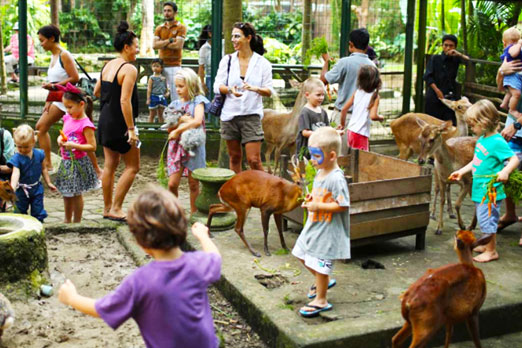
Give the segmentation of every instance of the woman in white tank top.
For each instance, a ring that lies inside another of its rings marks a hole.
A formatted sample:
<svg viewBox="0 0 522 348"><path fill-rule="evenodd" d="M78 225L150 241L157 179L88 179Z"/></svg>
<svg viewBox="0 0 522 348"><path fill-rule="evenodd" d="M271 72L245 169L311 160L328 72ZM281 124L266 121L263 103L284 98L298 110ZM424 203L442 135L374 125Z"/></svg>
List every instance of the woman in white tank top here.
<svg viewBox="0 0 522 348"><path fill-rule="evenodd" d="M355 92L343 107L341 111L341 126L344 130L347 112L353 104L352 114L348 126L348 147L369 151L369 141L371 120L382 121L384 118L378 114L378 109L380 97L378 93L382 83L378 69L374 66L370 65L364 65L359 68L357 83L357 88Z"/></svg>
<svg viewBox="0 0 522 348"><path fill-rule="evenodd" d="M76 84L80 78L73 58L70 53L62 49L60 45L60 31L55 25L48 25L39 29L38 34L40 44L43 49L52 53L51 62L48 71L47 82L42 85L43 89L54 90L54 84L66 85L69 81L72 84ZM60 120L65 113L65 108L62 102L46 102L43 112L36 125L36 129L39 131L38 136L40 148L45 152L44 164L50 172L53 170L51 162L51 140L48 131L53 124ZM95 167L99 172L99 168L96 163Z"/></svg>

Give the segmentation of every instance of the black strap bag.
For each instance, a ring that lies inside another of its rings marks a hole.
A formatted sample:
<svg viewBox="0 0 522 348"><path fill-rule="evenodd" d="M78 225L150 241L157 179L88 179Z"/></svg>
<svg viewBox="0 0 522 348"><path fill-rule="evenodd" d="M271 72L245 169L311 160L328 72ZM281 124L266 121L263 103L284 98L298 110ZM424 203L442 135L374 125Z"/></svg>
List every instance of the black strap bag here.
<svg viewBox="0 0 522 348"><path fill-rule="evenodd" d="M209 107L209 114L210 114L218 118L220 117L225 101L226 97L226 94L225 94L220 93L215 95ZM226 83L228 86L228 81L230 69L231 61L231 55L229 55L229 58L227 70L227 79Z"/></svg>

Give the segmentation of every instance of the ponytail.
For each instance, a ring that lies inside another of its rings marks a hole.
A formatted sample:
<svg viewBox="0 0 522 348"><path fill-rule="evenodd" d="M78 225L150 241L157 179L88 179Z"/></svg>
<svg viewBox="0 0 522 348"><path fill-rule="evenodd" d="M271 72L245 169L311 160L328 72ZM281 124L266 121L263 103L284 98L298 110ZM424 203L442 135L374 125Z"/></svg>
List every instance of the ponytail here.
<svg viewBox="0 0 522 348"><path fill-rule="evenodd" d="M261 36L257 34L255 34L250 42L250 46L252 50L260 55L262 55L267 52L266 51L264 48L263 41L263 40Z"/></svg>

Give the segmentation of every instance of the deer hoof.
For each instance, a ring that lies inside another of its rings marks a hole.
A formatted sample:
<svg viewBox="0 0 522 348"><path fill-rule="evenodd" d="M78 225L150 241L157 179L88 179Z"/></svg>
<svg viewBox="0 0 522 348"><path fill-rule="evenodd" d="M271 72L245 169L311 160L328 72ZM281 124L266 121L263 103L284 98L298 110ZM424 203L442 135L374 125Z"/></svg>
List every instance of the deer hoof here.
<svg viewBox="0 0 522 348"><path fill-rule="evenodd" d="M457 218L455 214L451 213L449 215L450 219L456 219Z"/></svg>
<svg viewBox="0 0 522 348"><path fill-rule="evenodd" d="M261 257L261 254L252 250L251 251L252 255L256 257Z"/></svg>
<svg viewBox="0 0 522 348"><path fill-rule="evenodd" d="M432 214L431 216L430 214L430 219L434 220L435 222L437 220L436 216Z"/></svg>
<svg viewBox="0 0 522 348"><path fill-rule="evenodd" d="M435 232L435 235L441 235L442 234L442 230L441 229L437 229Z"/></svg>
<svg viewBox="0 0 522 348"><path fill-rule="evenodd" d="M271 256L271 253L269 251L265 251L266 256Z"/></svg>

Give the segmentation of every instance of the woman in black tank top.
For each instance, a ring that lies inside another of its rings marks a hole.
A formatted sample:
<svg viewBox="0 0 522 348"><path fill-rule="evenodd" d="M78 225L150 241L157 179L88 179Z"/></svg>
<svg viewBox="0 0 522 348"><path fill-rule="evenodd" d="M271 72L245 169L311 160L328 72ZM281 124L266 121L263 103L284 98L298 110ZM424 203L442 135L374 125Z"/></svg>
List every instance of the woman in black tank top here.
<svg viewBox="0 0 522 348"><path fill-rule="evenodd" d="M130 62L135 61L138 50L138 40L135 34L128 30L128 24L122 20L114 41L114 47L120 53L119 57L108 62L102 70L100 79L96 84L94 92L100 99L101 110L98 125L98 142L103 146L105 162L102 177L102 184L104 203L104 210L103 217L110 220L126 222L126 216L122 209L124 199L133 182L136 175L139 170L140 154L139 147L140 143L137 136L134 122L138 113L137 78L137 69ZM113 189L115 177L115 171L122 156L124 160L125 168L116 185L113 200Z"/></svg>

